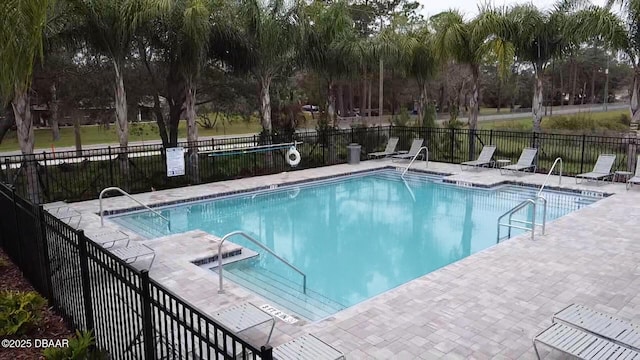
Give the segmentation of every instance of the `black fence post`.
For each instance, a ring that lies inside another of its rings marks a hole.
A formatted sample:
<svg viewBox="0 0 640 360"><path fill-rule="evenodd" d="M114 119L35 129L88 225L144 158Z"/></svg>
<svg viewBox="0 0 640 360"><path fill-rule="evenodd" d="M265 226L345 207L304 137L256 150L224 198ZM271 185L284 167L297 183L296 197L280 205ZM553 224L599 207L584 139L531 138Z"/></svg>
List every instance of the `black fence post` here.
<svg viewBox="0 0 640 360"><path fill-rule="evenodd" d="M491 128L490 133L489 145L494 145L493 142L493 128L492 130Z"/></svg>
<svg viewBox="0 0 640 360"><path fill-rule="evenodd" d="M150 283L148 270L142 270L140 274L141 278L141 291L142 303L143 337L145 353L145 359L153 360L155 357L155 340L153 332L154 327L153 326L150 290Z"/></svg>
<svg viewBox="0 0 640 360"><path fill-rule="evenodd" d="M354 129L352 126L351 131L351 143L354 143Z"/></svg>
<svg viewBox="0 0 640 360"><path fill-rule="evenodd" d="M49 301L53 301L54 298L53 293L51 279L51 272L49 255L47 239L47 229L45 220L44 209L42 205L38 205L36 208L36 214L37 226L39 226L39 231L41 239L40 245L40 249L41 253L39 257L42 263L42 268L44 271L44 276L46 284L46 293L45 295Z"/></svg>
<svg viewBox="0 0 640 360"><path fill-rule="evenodd" d="M88 262L87 243L87 239L84 234L84 230L79 230L76 232L78 240L79 255L81 275L83 300L85 316L86 331L93 331L94 327L92 303L91 286Z"/></svg>
<svg viewBox="0 0 640 360"><path fill-rule="evenodd" d="M451 163L454 163L454 156L455 138L455 130L456 129L452 128L450 130L450 159Z"/></svg>
<svg viewBox="0 0 640 360"><path fill-rule="evenodd" d="M585 149L586 135L584 134L583 133L582 138L581 153L580 170L580 174L584 173L583 168L584 163Z"/></svg>
<svg viewBox="0 0 640 360"><path fill-rule="evenodd" d="M45 187L43 190L43 194L44 198L42 201L46 202L46 198L49 191L49 190L48 169L46 151L42 151L43 157L43 170L45 179L43 183Z"/></svg>
<svg viewBox="0 0 640 360"><path fill-rule="evenodd" d="M272 349L273 348L269 345L264 345L266 346L262 346L260 350L260 358L263 360L273 360Z"/></svg>
<svg viewBox="0 0 640 360"><path fill-rule="evenodd" d="M16 197L15 186L10 186L12 199L13 210L16 233L16 238L14 241L16 242L18 253L19 268L24 269L25 265L23 256L22 245L23 245L18 215L18 207L16 201Z"/></svg>
<svg viewBox="0 0 640 360"><path fill-rule="evenodd" d="M116 185L114 182L113 170L112 161L112 151L111 146L108 146L108 150L109 166L109 172L110 186L112 186Z"/></svg>

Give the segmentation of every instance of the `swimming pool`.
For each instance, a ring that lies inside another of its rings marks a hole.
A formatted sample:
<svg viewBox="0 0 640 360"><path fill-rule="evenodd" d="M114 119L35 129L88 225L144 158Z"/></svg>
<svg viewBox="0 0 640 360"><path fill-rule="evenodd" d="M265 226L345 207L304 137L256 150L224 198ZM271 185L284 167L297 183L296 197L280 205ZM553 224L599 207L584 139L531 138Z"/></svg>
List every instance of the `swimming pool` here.
<svg viewBox="0 0 640 360"><path fill-rule="evenodd" d="M237 230L246 231L306 274L307 290L303 295L301 276L255 245L239 237L229 240L263 254L258 257L225 265L225 276L297 315L312 320L320 319L496 244L497 218L522 201L535 196L536 188L507 185L489 189L459 186L442 182L441 177L409 173L405 182L394 170L384 170L314 182L161 208L160 212L171 220L171 230L159 225L157 216L148 212L129 213L110 217L113 221L148 238L199 229L218 236ZM548 200L547 220L552 220L590 204L598 199L574 193L547 191L543 194ZM531 211L524 211L520 219L531 218Z"/></svg>

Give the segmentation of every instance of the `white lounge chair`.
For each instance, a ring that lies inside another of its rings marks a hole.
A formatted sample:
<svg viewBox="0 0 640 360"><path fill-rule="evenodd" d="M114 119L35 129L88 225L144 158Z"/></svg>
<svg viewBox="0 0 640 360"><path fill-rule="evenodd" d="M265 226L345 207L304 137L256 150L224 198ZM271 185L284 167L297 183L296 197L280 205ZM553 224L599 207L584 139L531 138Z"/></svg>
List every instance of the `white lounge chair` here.
<svg viewBox="0 0 640 360"><path fill-rule="evenodd" d="M496 149L496 146L492 145L487 145L483 147L483 148L477 159L473 161L469 161L461 163L461 168L464 172L465 166L473 167L473 168L477 167L488 166L486 165L492 166L494 163L492 159Z"/></svg>
<svg viewBox="0 0 640 360"><path fill-rule="evenodd" d="M619 319L614 316L591 309L583 305L577 304L573 304L553 315L553 323L560 322L568 325L607 339L620 344L636 351L640 351L640 326L635 325L627 321Z"/></svg>
<svg viewBox="0 0 640 360"><path fill-rule="evenodd" d="M124 247L114 248L107 249L114 255L129 264L133 264L143 257L151 257L151 260L148 266L147 271L151 268L155 259L155 254L154 250L143 244L137 244Z"/></svg>
<svg viewBox="0 0 640 360"><path fill-rule="evenodd" d="M400 138L394 137L390 137L388 141L387 145L384 151L380 152L375 152L367 154L369 158L377 158L390 156L396 154L396 149L399 139Z"/></svg>
<svg viewBox="0 0 640 360"><path fill-rule="evenodd" d="M608 178L612 180L613 174L611 170L614 164L616 158L616 154L600 154L598 158L594 167L593 171L586 173L576 175L576 183L580 183L579 179L594 180L597 182Z"/></svg>
<svg viewBox="0 0 640 360"><path fill-rule="evenodd" d="M525 148L522 152L517 163L512 165L507 165L500 168L500 172L504 175L504 174L509 172L513 173L524 172L531 169L534 174L537 168L534 162L537 152L537 148Z"/></svg>
<svg viewBox="0 0 640 360"><path fill-rule="evenodd" d="M538 344L543 344L576 358L583 359L640 359L640 353L617 343L577 328L559 323L555 323L534 338L533 343L534 348L537 358L540 359L540 355L538 349Z"/></svg>
<svg viewBox="0 0 640 360"><path fill-rule="evenodd" d="M628 180L626 185L627 189L628 190L632 185L636 184L640 184L640 156L638 156L636 165L635 172L634 176Z"/></svg>
<svg viewBox="0 0 640 360"><path fill-rule="evenodd" d="M408 153L402 154L393 155L392 158L393 159L405 160L409 160L416 156L422 147L423 143L423 139L414 139L410 149Z"/></svg>

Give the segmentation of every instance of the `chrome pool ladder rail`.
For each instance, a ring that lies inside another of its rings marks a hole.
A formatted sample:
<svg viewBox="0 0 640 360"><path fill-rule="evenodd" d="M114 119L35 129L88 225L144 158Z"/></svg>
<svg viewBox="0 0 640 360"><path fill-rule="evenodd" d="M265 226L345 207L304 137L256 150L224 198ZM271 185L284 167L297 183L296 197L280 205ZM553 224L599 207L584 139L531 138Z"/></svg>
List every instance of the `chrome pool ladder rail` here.
<svg viewBox="0 0 640 360"><path fill-rule="evenodd" d="M502 226L508 227L508 233L507 238L511 238L511 228L516 228L524 230L531 230L531 239L534 240L536 226L542 226L542 235L544 235L546 230L547 200L544 196L536 195L535 199L529 199L525 200L503 214L498 218L497 233L497 238L498 242L501 240L500 235L500 230ZM524 220L513 219L513 215L527 206L533 206L532 222ZM543 211L541 223L536 223L536 213L538 202L542 202ZM501 221L505 216L509 216L507 223L502 223ZM527 227L515 225L512 223L517 223L531 226L532 227Z"/></svg>
<svg viewBox="0 0 640 360"><path fill-rule="evenodd" d="M500 230L502 226L506 226L508 229L508 233L507 238L511 238L511 229L514 228L531 231L531 239L534 240L535 226L536 201L532 199L528 199L523 201L514 207L503 214L498 218L497 225L497 242L500 242ZM522 223L529 224L529 222L518 220L513 220L512 218L514 214L529 206L533 206L533 212L532 225L530 228L525 226L521 226L512 224L512 222L517 222ZM502 219L508 216L508 223L502 223Z"/></svg>
<svg viewBox="0 0 640 360"><path fill-rule="evenodd" d="M99 197L99 209L101 224L101 228L104 225L103 220L103 208L102 203L103 195L108 192L116 191L127 197L145 208L164 220L168 222L168 229L171 230L171 223L169 219L147 205L136 199L131 195L118 187L107 187L100 192Z"/></svg>
<svg viewBox="0 0 640 360"><path fill-rule="evenodd" d="M426 156L426 165L428 168L429 154L428 147L424 146L420 148L416 154L415 154L410 162L403 172L402 171L401 177L404 178L404 176L413 163L424 149Z"/></svg>
<svg viewBox="0 0 640 360"><path fill-rule="evenodd" d="M218 262L219 284L219 288L218 293L224 293L223 284L223 270L222 247L224 242L229 238L237 235L241 236L245 238L269 253L293 270L298 273L303 277L303 293L306 294L306 274L283 258L274 253L275 252L246 233L242 231L234 231L227 234L222 237L218 246Z"/></svg>
<svg viewBox="0 0 640 360"><path fill-rule="evenodd" d="M558 163L560 164L559 173L559 183L557 184L561 185L562 176L563 170L563 161L561 157L559 157L554 160L554 162L547 175L544 182L541 186L536 196L540 196L545 187L546 186L550 176L552 173L555 167Z"/></svg>

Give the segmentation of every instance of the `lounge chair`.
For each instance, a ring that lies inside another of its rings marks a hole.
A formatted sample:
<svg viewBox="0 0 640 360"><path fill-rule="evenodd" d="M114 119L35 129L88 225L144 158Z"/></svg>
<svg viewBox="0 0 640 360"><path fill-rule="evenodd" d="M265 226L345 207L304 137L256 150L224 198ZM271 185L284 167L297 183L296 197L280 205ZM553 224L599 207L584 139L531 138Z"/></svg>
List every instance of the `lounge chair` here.
<svg viewBox="0 0 640 360"><path fill-rule="evenodd" d="M473 167L492 166L494 162L492 159L496 149L496 146L492 145L488 145L483 147L483 148L477 159L473 161L469 161L461 163L461 168L464 172L465 166Z"/></svg>
<svg viewBox="0 0 640 360"><path fill-rule="evenodd" d="M406 160L410 160L419 153L419 152L422 147L423 143L423 139L414 139L411 146L410 150L407 153L403 154L392 155L392 159Z"/></svg>
<svg viewBox="0 0 640 360"><path fill-rule="evenodd" d="M538 344L543 344L569 355L581 359L640 359L640 353L617 343L577 328L559 323L555 323L534 338L533 343L534 348L537 358L540 359L540 355L538 349Z"/></svg>
<svg viewBox="0 0 640 360"><path fill-rule="evenodd" d="M278 346L273 349L273 359L278 360L338 360L345 359L344 354L334 348L311 334L305 334L288 342Z"/></svg>
<svg viewBox="0 0 640 360"><path fill-rule="evenodd" d="M594 310L579 304L573 304L553 315L553 323L562 323L576 328L619 344L636 351L640 351L640 327L624 320L619 319L611 315Z"/></svg>
<svg viewBox="0 0 640 360"><path fill-rule="evenodd" d="M369 158L377 158L390 156L396 154L395 150L397 146L399 139L400 138L394 137L390 137L388 141L387 145L384 151L380 152L375 152L367 154Z"/></svg>
<svg viewBox="0 0 640 360"><path fill-rule="evenodd" d="M534 162L537 152L537 148L525 148L522 152L517 163L512 165L507 165L500 168L500 171L503 175L508 172L516 173L518 172L530 170L535 173L537 168Z"/></svg>
<svg viewBox="0 0 640 360"><path fill-rule="evenodd" d="M640 184L640 156L638 156L636 165L635 172L634 176L628 180L626 185L627 189L628 190L632 185L636 184Z"/></svg>
<svg viewBox="0 0 640 360"><path fill-rule="evenodd" d="M576 175L576 183L580 183L579 179L593 180L597 181L604 180L608 178L612 179L613 175L611 171L616 158L616 154L600 154L598 158L594 167L593 171L586 173Z"/></svg>

